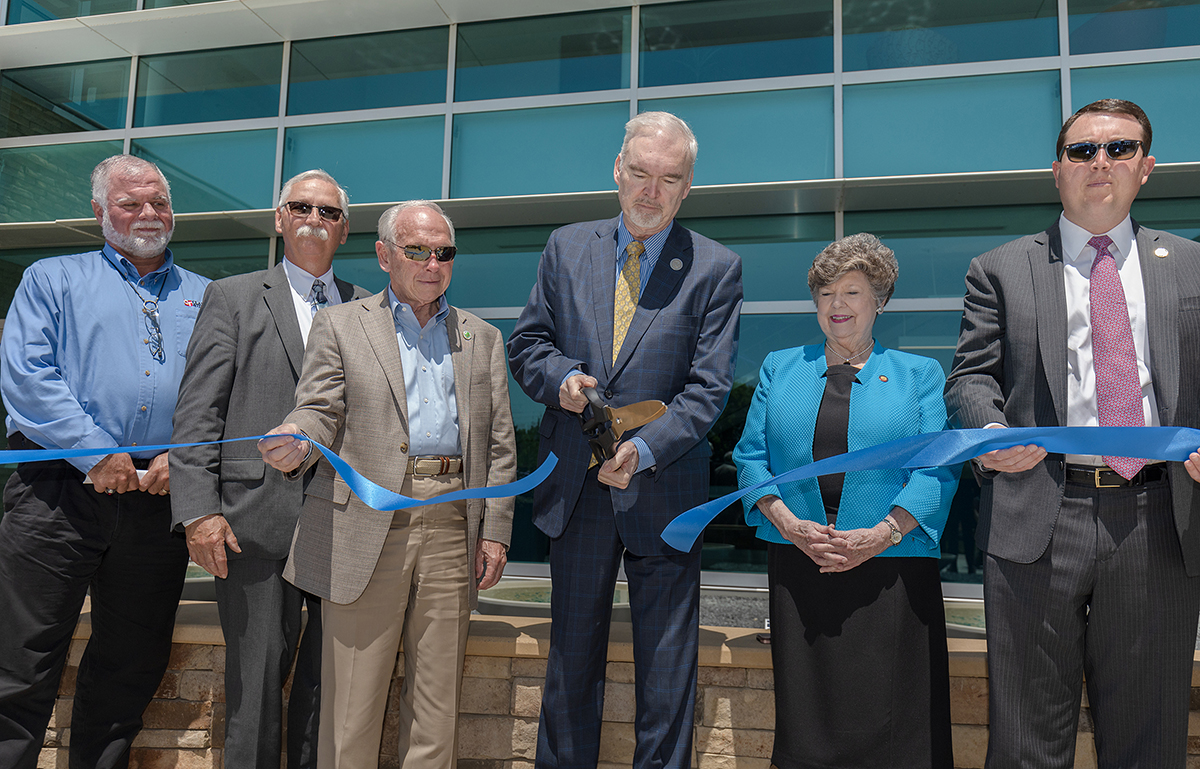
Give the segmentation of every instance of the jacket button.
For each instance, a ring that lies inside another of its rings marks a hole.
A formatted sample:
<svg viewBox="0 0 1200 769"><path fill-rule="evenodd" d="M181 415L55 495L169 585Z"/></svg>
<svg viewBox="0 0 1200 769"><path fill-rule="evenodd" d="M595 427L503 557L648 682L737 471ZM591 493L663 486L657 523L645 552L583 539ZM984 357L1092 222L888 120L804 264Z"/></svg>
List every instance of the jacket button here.
<svg viewBox="0 0 1200 769"><path fill-rule="evenodd" d="M406 443L402 443L399 448L401 452L407 454L408 450L408 444Z"/></svg>
<svg viewBox="0 0 1200 769"><path fill-rule="evenodd" d="M613 398L613 393L610 389L606 389L604 393L605 397L609 399Z"/></svg>

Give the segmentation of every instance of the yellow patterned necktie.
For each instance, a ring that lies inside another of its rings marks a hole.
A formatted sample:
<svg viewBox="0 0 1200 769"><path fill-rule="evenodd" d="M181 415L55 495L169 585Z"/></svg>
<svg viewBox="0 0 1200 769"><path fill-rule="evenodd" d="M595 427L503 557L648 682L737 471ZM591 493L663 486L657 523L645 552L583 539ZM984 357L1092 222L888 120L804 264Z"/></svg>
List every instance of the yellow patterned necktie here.
<svg viewBox="0 0 1200 769"><path fill-rule="evenodd" d="M633 241L625 249L627 257L616 283L614 312L613 363L616 361L632 320L640 293L640 279L641 263L640 258L645 249L641 241Z"/></svg>

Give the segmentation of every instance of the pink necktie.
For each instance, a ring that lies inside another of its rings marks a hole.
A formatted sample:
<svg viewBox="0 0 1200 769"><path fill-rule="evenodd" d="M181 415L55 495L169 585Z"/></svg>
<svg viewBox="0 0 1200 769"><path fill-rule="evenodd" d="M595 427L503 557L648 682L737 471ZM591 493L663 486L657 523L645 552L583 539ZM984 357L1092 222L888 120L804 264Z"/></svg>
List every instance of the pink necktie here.
<svg viewBox="0 0 1200 769"><path fill-rule="evenodd" d="M1093 361L1095 376L1099 426L1145 426L1140 380L1127 303L1115 261L1108 248L1114 243L1107 235L1092 237L1087 243L1097 251L1091 270L1089 290ZM1147 463L1141 458L1104 456L1106 464L1126 479L1131 479Z"/></svg>

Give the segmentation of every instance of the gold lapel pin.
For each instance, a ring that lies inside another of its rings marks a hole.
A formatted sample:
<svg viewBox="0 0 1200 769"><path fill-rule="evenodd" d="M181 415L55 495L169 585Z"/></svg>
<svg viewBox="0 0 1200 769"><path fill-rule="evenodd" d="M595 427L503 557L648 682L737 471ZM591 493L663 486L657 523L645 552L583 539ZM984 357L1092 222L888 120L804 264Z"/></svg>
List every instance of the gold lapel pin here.
<svg viewBox="0 0 1200 769"><path fill-rule="evenodd" d="M879 375L879 380L886 383L888 381L888 377L885 375Z"/></svg>
<svg viewBox="0 0 1200 769"><path fill-rule="evenodd" d="M1156 257L1163 258L1167 257L1169 252L1167 248L1163 247L1159 247L1155 249L1154 254Z"/></svg>

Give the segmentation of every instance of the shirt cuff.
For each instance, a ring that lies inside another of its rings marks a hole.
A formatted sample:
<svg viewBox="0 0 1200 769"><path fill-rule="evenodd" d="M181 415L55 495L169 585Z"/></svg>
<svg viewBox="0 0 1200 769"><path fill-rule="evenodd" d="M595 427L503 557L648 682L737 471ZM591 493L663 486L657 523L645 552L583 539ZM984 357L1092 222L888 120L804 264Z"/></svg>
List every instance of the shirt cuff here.
<svg viewBox="0 0 1200 769"><path fill-rule="evenodd" d="M560 388L569 379L573 376L580 375L584 375L584 372L578 369L571 369L563 378L560 383Z"/></svg>
<svg viewBox="0 0 1200 769"><path fill-rule="evenodd" d="M636 472L641 472L655 466L656 462L653 454L643 439L636 436L629 440L634 444L638 451L639 461Z"/></svg>

